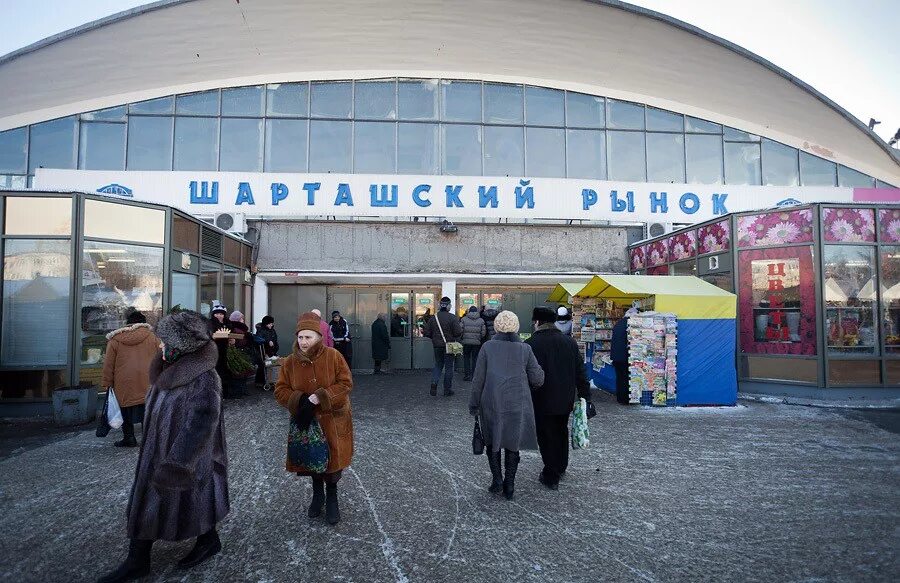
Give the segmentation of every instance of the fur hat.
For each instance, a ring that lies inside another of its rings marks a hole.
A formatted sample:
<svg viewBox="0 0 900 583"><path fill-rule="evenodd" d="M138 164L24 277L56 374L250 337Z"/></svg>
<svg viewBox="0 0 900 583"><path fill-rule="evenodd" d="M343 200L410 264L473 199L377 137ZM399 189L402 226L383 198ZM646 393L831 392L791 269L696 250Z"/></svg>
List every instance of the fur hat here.
<svg viewBox="0 0 900 583"><path fill-rule="evenodd" d="M519 320L516 314L510 311L501 311L496 317L494 321L494 329L500 333L518 333L520 326Z"/></svg>
<svg viewBox="0 0 900 583"><path fill-rule="evenodd" d="M303 314L299 317L296 329L296 334L303 330L312 331L318 334L321 334L321 318L312 311Z"/></svg>
<svg viewBox="0 0 900 583"><path fill-rule="evenodd" d="M331 312L331 316L332 320L335 316L339 316L341 315L339 311L337 310L335 310Z"/></svg>
<svg viewBox="0 0 900 583"><path fill-rule="evenodd" d="M239 322L244 319L244 315L239 311L236 310L230 314L229 320L233 322Z"/></svg>
<svg viewBox="0 0 900 583"><path fill-rule="evenodd" d="M139 311L135 310L127 316L126 323L128 325L143 323L147 323L145 315Z"/></svg>
<svg viewBox="0 0 900 583"><path fill-rule="evenodd" d="M227 309L224 305L217 301L213 301L213 307L211 311L211 315L218 313L222 313L227 317L228 313Z"/></svg>
<svg viewBox="0 0 900 583"><path fill-rule="evenodd" d="M550 308L543 306L538 306L533 309L532 320L538 322L539 326L541 324L552 323L557 320L557 314Z"/></svg>
<svg viewBox="0 0 900 583"><path fill-rule="evenodd" d="M186 310L175 314L169 315L161 319L156 326L155 331L160 340L170 348L175 349L184 354L194 352L201 348L211 341L208 325L206 320L199 314L193 311Z"/></svg>
<svg viewBox="0 0 900 583"><path fill-rule="evenodd" d="M439 304L440 309L447 310L448 310L452 303L449 297L445 296L440 299Z"/></svg>
<svg viewBox="0 0 900 583"><path fill-rule="evenodd" d="M262 323L264 326L270 324L274 324L275 322L274 318L270 315L267 315L262 318Z"/></svg>

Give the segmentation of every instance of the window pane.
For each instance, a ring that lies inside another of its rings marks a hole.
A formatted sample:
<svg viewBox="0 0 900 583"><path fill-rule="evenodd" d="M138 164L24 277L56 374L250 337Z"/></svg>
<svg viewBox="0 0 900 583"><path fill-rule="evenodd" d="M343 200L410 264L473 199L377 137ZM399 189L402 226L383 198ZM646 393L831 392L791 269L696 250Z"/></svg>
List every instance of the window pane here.
<svg viewBox="0 0 900 583"><path fill-rule="evenodd" d="M647 129L654 131L669 131L684 132L684 120L683 115L651 107L646 107L647 125Z"/></svg>
<svg viewBox="0 0 900 583"><path fill-rule="evenodd" d="M308 121L291 119L269 119L266 123L265 172L305 172L307 164L307 143Z"/></svg>
<svg viewBox="0 0 900 583"><path fill-rule="evenodd" d="M605 132L594 130L567 130L567 136L568 140L567 151L568 178L583 178L606 179L606 151Z"/></svg>
<svg viewBox="0 0 900 583"><path fill-rule="evenodd" d="M838 165L838 182L840 187L855 187L870 188L874 186L874 179L860 172L846 167L842 165Z"/></svg>
<svg viewBox="0 0 900 583"><path fill-rule="evenodd" d="M126 106L119 106L81 114L80 118L83 121L99 121L122 122L126 121Z"/></svg>
<svg viewBox="0 0 900 583"><path fill-rule="evenodd" d="M637 132L608 131L609 143L609 180L618 180L642 182L646 180L645 148L645 134Z"/></svg>
<svg viewBox="0 0 900 583"><path fill-rule="evenodd" d="M72 199L67 197L6 197L5 226L5 235L71 235L72 207Z"/></svg>
<svg viewBox="0 0 900 583"><path fill-rule="evenodd" d="M685 126L687 132L702 133L713 133L722 134L722 125L688 116L685 116Z"/></svg>
<svg viewBox="0 0 900 583"><path fill-rule="evenodd" d="M761 138L757 135L751 134L743 131L728 127L724 127L724 137L725 141L748 141L759 142Z"/></svg>
<svg viewBox="0 0 900 583"><path fill-rule="evenodd" d="M537 128L526 128L527 158L527 175L539 177L566 177L565 149L565 131L561 129Z"/></svg>
<svg viewBox="0 0 900 583"><path fill-rule="evenodd" d="M352 110L352 82L320 82L311 84L311 116L316 117L329 117L350 119Z"/></svg>
<svg viewBox="0 0 900 583"><path fill-rule="evenodd" d="M209 317L212 309L213 302L221 301L225 298L220 297L218 285L221 265L208 261L204 260L201 262L200 299L201 303L200 308L200 312L204 317Z"/></svg>
<svg viewBox="0 0 900 583"><path fill-rule="evenodd" d="M156 324L162 315L163 273L163 248L86 241L81 266L84 276L82 292L81 325L82 346L80 359L83 365L101 365L107 344L106 336L109 332L125 326L127 317L134 312L141 312L151 326Z"/></svg>
<svg viewBox="0 0 900 583"><path fill-rule="evenodd" d="M136 114L159 114L161 115L174 113L174 106L175 100L174 95L135 103L128 105L129 113Z"/></svg>
<svg viewBox="0 0 900 583"><path fill-rule="evenodd" d="M449 175L461 175L482 176L482 127L473 125L443 125L442 129L443 153L443 173Z"/></svg>
<svg viewBox="0 0 900 583"><path fill-rule="evenodd" d="M763 184L773 186L799 186L798 150L764 138L762 142L762 150Z"/></svg>
<svg viewBox="0 0 900 583"><path fill-rule="evenodd" d="M264 110L265 96L264 86L250 86L248 87L230 88L222 90L222 115L229 116L246 116L255 117L262 116Z"/></svg>
<svg viewBox="0 0 900 583"><path fill-rule="evenodd" d="M436 80L428 80L424 81L399 81L398 88L399 113L400 119L411 120L435 120L438 116L438 86Z"/></svg>
<svg viewBox="0 0 900 583"><path fill-rule="evenodd" d="M441 81L442 95L442 119L450 121L482 122L482 84L478 82L456 81Z"/></svg>
<svg viewBox="0 0 900 583"><path fill-rule="evenodd" d="M608 127L612 128L629 129L645 129L644 109L643 105L620 101L608 100Z"/></svg>
<svg viewBox="0 0 900 583"><path fill-rule="evenodd" d="M158 244L164 244L165 214L164 210L143 207L91 199L86 199L85 204L84 229L84 236L116 240L135 241Z"/></svg>
<svg viewBox="0 0 900 583"><path fill-rule="evenodd" d="M354 98L355 102L354 119L397 119L395 96L396 86L394 81L357 81L355 87L355 93Z"/></svg>
<svg viewBox="0 0 900 583"><path fill-rule="evenodd" d="M824 275L824 292L826 307L826 334L829 353L875 353L878 344L875 320L877 277L875 270L875 248L864 246L847 246L827 245L823 247Z"/></svg>
<svg viewBox="0 0 900 583"><path fill-rule="evenodd" d="M532 125L565 126L565 94L560 90L529 86L525 90L526 123Z"/></svg>
<svg viewBox="0 0 900 583"><path fill-rule="evenodd" d="M65 240L6 240L4 252L2 325L2 347L0 357L3 366L66 366L69 360L68 355L69 324L72 318L69 303L71 291L71 265L70 242Z"/></svg>
<svg viewBox="0 0 900 583"><path fill-rule="evenodd" d="M486 126L484 130L484 175L489 176L511 176L516 177L524 175L524 139L522 127L498 127Z"/></svg>
<svg viewBox="0 0 900 583"><path fill-rule="evenodd" d="M308 115L309 107L309 87L308 83L285 83L281 84L271 84L267 86L267 116L304 116Z"/></svg>
<svg viewBox="0 0 900 583"><path fill-rule="evenodd" d="M604 126L605 122L605 106L603 97L571 92L566 92L566 107L567 125L571 127L600 128Z"/></svg>
<svg viewBox="0 0 900 583"><path fill-rule="evenodd" d="M760 145L755 143L725 143L725 183L731 185L759 185L761 181L760 158Z"/></svg>
<svg viewBox="0 0 900 583"><path fill-rule="evenodd" d="M174 170L216 170L218 159L218 146L219 138L218 134L219 118L176 118L175 127L175 149Z"/></svg>
<svg viewBox="0 0 900 583"><path fill-rule="evenodd" d="M836 178L836 164L805 152L800 152L800 170L801 184L805 186L835 186Z"/></svg>
<svg viewBox="0 0 900 583"><path fill-rule="evenodd" d="M194 275L177 272L172 272L172 281L171 306L194 311L198 309L197 302L197 298L199 283L199 278Z"/></svg>
<svg viewBox="0 0 900 583"><path fill-rule="evenodd" d="M70 117L32 125L30 129L30 144L29 173L34 173L35 168L75 169L76 137L76 117Z"/></svg>
<svg viewBox="0 0 900 583"><path fill-rule="evenodd" d="M398 172L405 174L440 174L439 155L438 124L400 123L398 129Z"/></svg>
<svg viewBox="0 0 900 583"><path fill-rule="evenodd" d="M90 170L125 170L125 139L126 125L117 123L82 123L80 129L79 168Z"/></svg>
<svg viewBox="0 0 900 583"><path fill-rule="evenodd" d="M309 160L309 172L348 172L352 171L351 162L351 123L334 121L312 121L310 129Z"/></svg>
<svg viewBox="0 0 900 583"><path fill-rule="evenodd" d="M214 90L205 92L177 96L176 101L176 114L193 115L203 115L214 116L219 114L219 91Z"/></svg>
<svg viewBox="0 0 900 583"><path fill-rule="evenodd" d="M199 253L199 246L200 226L195 222L174 213L172 224L172 246L176 249L190 251L194 253Z"/></svg>
<svg viewBox="0 0 900 583"><path fill-rule="evenodd" d="M128 170L172 170L173 126L173 117L143 117L131 116L128 123L127 166Z"/></svg>
<svg viewBox="0 0 900 583"><path fill-rule="evenodd" d="M394 173L396 165L396 147L395 140L396 124L379 122L354 122L354 173Z"/></svg>
<svg viewBox="0 0 900 583"><path fill-rule="evenodd" d="M28 187L29 177L22 175L8 175L0 174L0 187L19 189L24 189Z"/></svg>
<svg viewBox="0 0 900 583"><path fill-rule="evenodd" d="M884 344L886 353L900 354L900 246L882 246L881 251L881 266L882 282L880 288L884 336Z"/></svg>
<svg viewBox="0 0 900 583"><path fill-rule="evenodd" d="M723 154L721 139L717 136L685 135L686 159L686 177L688 183L711 184L718 184L722 182L722 158Z"/></svg>
<svg viewBox="0 0 900 583"><path fill-rule="evenodd" d="M221 119L221 147L220 170L225 171L261 171L263 163L263 138L262 129L263 123L261 119Z"/></svg>
<svg viewBox="0 0 900 583"><path fill-rule="evenodd" d="M27 146L27 128L21 128L0 132L0 173L26 173Z"/></svg>
<svg viewBox="0 0 900 583"><path fill-rule="evenodd" d="M484 122L489 123L498 123L521 124L523 120L523 86L488 83L484 83Z"/></svg>
<svg viewBox="0 0 900 583"><path fill-rule="evenodd" d="M671 134L647 133L647 148L648 182L680 183L685 181L684 140L683 134Z"/></svg>

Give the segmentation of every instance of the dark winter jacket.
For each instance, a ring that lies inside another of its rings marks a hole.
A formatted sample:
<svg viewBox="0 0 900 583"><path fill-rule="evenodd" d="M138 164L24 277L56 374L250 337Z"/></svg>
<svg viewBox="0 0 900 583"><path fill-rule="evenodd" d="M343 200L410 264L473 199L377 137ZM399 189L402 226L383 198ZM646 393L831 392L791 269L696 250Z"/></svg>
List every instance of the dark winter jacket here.
<svg viewBox="0 0 900 583"><path fill-rule="evenodd" d="M335 343L349 342L351 339L349 325L344 318L340 317L337 323L332 319L329 323L329 328L333 339Z"/></svg>
<svg viewBox="0 0 900 583"><path fill-rule="evenodd" d="M444 338L446 338L446 342L458 342L462 336L463 330L458 318L453 314L446 310L442 310L434 317L429 318L424 327L423 336L431 338L434 348L443 348L446 344ZM443 331L443 337L437 321L438 317L440 320L440 326Z"/></svg>
<svg viewBox="0 0 900 583"><path fill-rule="evenodd" d="M627 363L629 358L629 353L627 335L627 324L628 318L624 317L615 324L612 332L611 345L611 353L610 357L613 362L623 363Z"/></svg>
<svg viewBox="0 0 900 583"><path fill-rule="evenodd" d="M263 346L267 357L278 355L279 346L277 333L274 328L270 329L261 323L256 325L256 335L264 341ZM269 346L270 340L273 344L273 346Z"/></svg>
<svg viewBox="0 0 900 583"><path fill-rule="evenodd" d="M228 370L226 362L226 354L229 343L229 339L218 339L213 341L218 350L218 355L216 365L216 371L219 375L221 379L231 378L231 374ZM210 336L217 331L224 327L231 331L233 323L226 318L222 324L212 315L209 320L209 332Z"/></svg>
<svg viewBox="0 0 900 583"><path fill-rule="evenodd" d="M253 339L249 331L249 327L245 323L232 321L231 326L233 333L244 334L244 338L235 342L235 347L249 354L251 349L254 345Z"/></svg>
<svg viewBox="0 0 900 583"><path fill-rule="evenodd" d="M217 352L214 342L208 341L200 350L184 355L168 366L159 355L151 365L150 378L153 385L147 399L143 429L144 433L127 512L127 535L131 539L177 541L192 538L209 531L228 514L230 508L227 472L228 462L221 410L221 383L215 371Z"/></svg>
<svg viewBox="0 0 900 583"><path fill-rule="evenodd" d="M467 345L480 345L486 335L486 326L484 321L479 315L477 311L470 311L461 319L462 333L462 344Z"/></svg>
<svg viewBox="0 0 900 583"><path fill-rule="evenodd" d="M566 415L572 411L576 396L591 401L589 382L586 375L585 365L575 340L559 331L552 322L540 326L526 342L530 345L545 375L542 387L532 393L535 415Z"/></svg>
<svg viewBox="0 0 900 583"><path fill-rule="evenodd" d="M484 310L483 315L482 316L486 326L486 336L489 341L495 334L494 321L499 313L499 311L492 308Z"/></svg>
<svg viewBox="0 0 900 583"><path fill-rule="evenodd" d="M371 327L372 345L372 358L376 361L384 361L389 359L390 347L390 339L385 321L381 318L376 318Z"/></svg>

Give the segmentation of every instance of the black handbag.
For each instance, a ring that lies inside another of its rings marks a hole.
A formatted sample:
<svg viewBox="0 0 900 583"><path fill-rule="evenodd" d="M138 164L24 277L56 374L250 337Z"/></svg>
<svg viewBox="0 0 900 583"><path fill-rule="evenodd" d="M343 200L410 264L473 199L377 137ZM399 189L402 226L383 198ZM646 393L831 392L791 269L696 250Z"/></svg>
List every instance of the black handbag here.
<svg viewBox="0 0 900 583"><path fill-rule="evenodd" d="M478 418L476 415L473 434L472 443L473 455L482 455L484 452L485 444L479 422Z"/></svg>
<svg viewBox="0 0 900 583"><path fill-rule="evenodd" d="M95 433L96 437L106 437L112 429L108 421L108 412L109 390L106 394L97 424L96 432Z"/></svg>

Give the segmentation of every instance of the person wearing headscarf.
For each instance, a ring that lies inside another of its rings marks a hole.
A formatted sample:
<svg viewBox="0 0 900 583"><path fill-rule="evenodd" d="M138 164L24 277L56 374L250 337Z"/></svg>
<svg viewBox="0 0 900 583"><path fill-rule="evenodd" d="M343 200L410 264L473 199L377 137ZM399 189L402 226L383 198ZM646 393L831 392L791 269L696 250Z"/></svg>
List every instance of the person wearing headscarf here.
<svg viewBox="0 0 900 583"><path fill-rule="evenodd" d="M339 311L336 310L331 313L331 320L329 324L329 332L334 342L334 346L342 355L347 363L348 367L352 368L352 347L349 324L342 316Z"/></svg>
<svg viewBox="0 0 900 583"><path fill-rule="evenodd" d="M208 324L200 314L189 310L163 317L155 328L161 351L152 362L149 374L152 387L147 398L143 437L127 510L127 534L130 541L128 556L118 568L99 579L99 583L113 583L129 581L149 575L151 570L151 550L155 540L179 541L197 537L194 547L179 563L180 568L192 568L218 553L222 546L215 527L229 512L228 463L221 405L221 382L215 371L217 350L209 335Z"/></svg>
<svg viewBox="0 0 900 583"><path fill-rule="evenodd" d="M301 314L298 321L293 352L283 363L274 393L276 401L293 416L301 430L307 430L315 417L323 432L328 445L329 458L325 473L312 474L292 465L289 458L286 463L286 471L312 477L312 498L307 515L312 518L320 517L324 504L327 523L334 525L340 521L337 493L337 487L343 470L350 466L354 448L352 416L349 394L353 387L351 371L343 357L337 350L324 345L321 333L321 318L312 312Z"/></svg>
<svg viewBox="0 0 900 583"><path fill-rule="evenodd" d="M520 451L524 449L537 449L537 440L531 391L544 384L544 372L538 363L530 346L519 339L519 320L513 312L503 310L495 317L494 324L496 332L494 338L483 345L477 360L469 403L470 414L479 416L492 479L489 489L490 493L498 493L502 490L507 500L514 497L515 479L520 458ZM505 450L505 458L501 469L501 450Z"/></svg>

